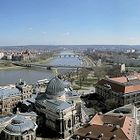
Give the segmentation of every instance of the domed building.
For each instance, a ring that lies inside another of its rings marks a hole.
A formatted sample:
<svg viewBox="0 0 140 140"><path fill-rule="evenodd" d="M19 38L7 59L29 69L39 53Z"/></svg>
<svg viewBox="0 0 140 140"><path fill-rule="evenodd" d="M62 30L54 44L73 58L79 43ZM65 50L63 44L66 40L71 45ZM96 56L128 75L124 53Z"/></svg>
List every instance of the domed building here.
<svg viewBox="0 0 140 140"><path fill-rule="evenodd" d="M49 99L61 99L62 98L62 100L64 100L66 99L61 97L66 97L65 96L65 91L66 85L64 85L64 83L57 77L55 77L51 79L48 84L47 88L45 92L46 93L46 97Z"/></svg>
<svg viewBox="0 0 140 140"><path fill-rule="evenodd" d="M38 124L40 125L44 123L45 121L46 126L53 130L57 132L61 138L65 138L72 134L80 125L81 117L80 113L80 109L81 108L77 109L77 102L76 104L74 100L70 100L72 99L71 97L79 98L77 97L79 97L77 93L76 93L63 81L56 76L49 81L45 94L39 94L37 98L35 103L36 109L40 118L38 120Z"/></svg>
<svg viewBox="0 0 140 140"><path fill-rule="evenodd" d="M3 140L35 140L36 138L36 131L37 127L36 123L31 120L32 119L27 119L25 116L21 115L15 115L17 116L13 117L6 127L4 128L2 134L3 132Z"/></svg>

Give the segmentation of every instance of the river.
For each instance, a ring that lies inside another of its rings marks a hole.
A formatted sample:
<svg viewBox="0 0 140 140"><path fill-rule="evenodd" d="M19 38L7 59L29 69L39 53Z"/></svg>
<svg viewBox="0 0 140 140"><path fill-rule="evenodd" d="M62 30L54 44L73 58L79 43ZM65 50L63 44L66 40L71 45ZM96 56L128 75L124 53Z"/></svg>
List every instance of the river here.
<svg viewBox="0 0 140 140"><path fill-rule="evenodd" d="M19 79L25 80L27 83L32 84L30 83L35 83L39 80L44 79L51 79L55 74L56 73L52 70L34 69L22 68L24 69L18 69L4 70L0 70L0 85L13 84L15 84L18 80L19 82ZM73 52L65 51L64 51L59 54L61 55L67 55L67 57L61 57L57 57L49 61L48 63L52 65L60 65L58 64L65 65L81 65L82 63L82 61L78 59L80 58L74 57L68 57L70 54L74 54ZM58 72L61 73L69 70L67 69L59 69Z"/></svg>

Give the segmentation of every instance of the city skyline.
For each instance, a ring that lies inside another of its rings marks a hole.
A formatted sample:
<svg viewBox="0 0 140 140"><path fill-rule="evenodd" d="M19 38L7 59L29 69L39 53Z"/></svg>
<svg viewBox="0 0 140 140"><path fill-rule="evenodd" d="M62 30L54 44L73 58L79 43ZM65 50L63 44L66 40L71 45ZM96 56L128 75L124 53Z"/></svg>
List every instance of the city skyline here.
<svg viewBox="0 0 140 140"><path fill-rule="evenodd" d="M14 1L6 0L0 0L0 20L1 18L0 27L0 46L19 45L34 45L32 44L57 45L61 44L64 45L69 45L73 44L77 45L88 44L114 44L121 45L119 44L134 45L140 45L140 31L139 33L140 25L140 14L139 10L140 6L140 0L116 0L107 0L109 1L101 0L39 0L34 0L26 1L12 0Z"/></svg>

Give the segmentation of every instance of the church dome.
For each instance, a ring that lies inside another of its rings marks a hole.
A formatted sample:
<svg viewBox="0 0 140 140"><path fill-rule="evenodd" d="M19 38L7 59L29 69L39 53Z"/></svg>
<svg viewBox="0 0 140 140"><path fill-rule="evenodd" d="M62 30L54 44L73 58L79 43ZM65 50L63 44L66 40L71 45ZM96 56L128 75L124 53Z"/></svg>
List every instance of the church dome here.
<svg viewBox="0 0 140 140"><path fill-rule="evenodd" d="M56 96L60 96L64 94L65 90L65 86L66 87L63 81L57 77L52 78L49 82L45 93L46 93L46 95Z"/></svg>

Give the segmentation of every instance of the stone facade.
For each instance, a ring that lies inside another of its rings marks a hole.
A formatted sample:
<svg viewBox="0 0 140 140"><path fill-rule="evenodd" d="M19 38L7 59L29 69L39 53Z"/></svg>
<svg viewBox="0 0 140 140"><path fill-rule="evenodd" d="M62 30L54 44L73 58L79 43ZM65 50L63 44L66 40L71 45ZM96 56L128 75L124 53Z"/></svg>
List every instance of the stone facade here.
<svg viewBox="0 0 140 140"><path fill-rule="evenodd" d="M59 137L64 138L64 139L69 136L78 128L79 128L81 120L81 116L80 111L76 109L76 103L73 101L69 101L73 98L69 99L68 98L68 90L70 93L70 91L67 86L63 83L64 82L57 77L54 77L48 84L47 90L46 90L45 94L39 95L36 100L35 106L39 116L38 123L40 125L45 122L46 126L55 131L59 134ZM71 92L73 92L72 90ZM67 93L67 97L66 95ZM72 94L71 95L72 97Z"/></svg>
<svg viewBox="0 0 140 140"><path fill-rule="evenodd" d="M4 114L10 114L16 106L18 103L19 102L25 99L30 98L31 98L32 94L32 86L31 86L24 84L19 84L19 83L15 85L17 86L12 85L1 87L0 88L0 114L6 115Z"/></svg>
<svg viewBox="0 0 140 140"><path fill-rule="evenodd" d="M43 80L38 80L35 86L35 92L40 93L46 92L45 91L46 89L49 81L47 80L49 79L41 79Z"/></svg>
<svg viewBox="0 0 140 140"><path fill-rule="evenodd" d="M96 93L100 96L104 98L105 100L110 99L114 99L118 104L118 105L122 106L127 104L139 102L140 100L140 81L138 77L132 78L132 76L130 80L130 77L118 77L116 78L102 79L102 80L98 82L95 89L96 89Z"/></svg>
<svg viewBox="0 0 140 140"><path fill-rule="evenodd" d="M22 100L29 98L31 98L33 91L33 89L31 85L27 85L25 81L20 80L16 85L16 88L20 90L22 94L21 97Z"/></svg>
<svg viewBox="0 0 140 140"><path fill-rule="evenodd" d="M1 119L2 125L3 123L2 131L0 133L0 139L5 140L35 140L36 138L36 134L37 124L31 119L29 119L32 118L32 113L30 117L31 118L27 117L25 114L25 117L22 113L22 115L20 114L16 114L18 115L14 115L7 117L6 115L4 118ZM2 122L2 119L4 120Z"/></svg>
<svg viewBox="0 0 140 140"><path fill-rule="evenodd" d="M21 93L17 88L8 86L6 87L1 87L0 92L0 97L1 95L0 100L0 114L4 114L2 115L8 114L12 112L14 107L16 107L17 103L21 100Z"/></svg>

